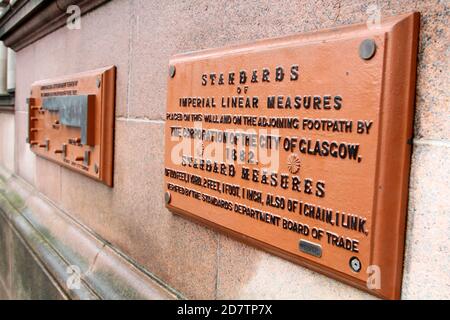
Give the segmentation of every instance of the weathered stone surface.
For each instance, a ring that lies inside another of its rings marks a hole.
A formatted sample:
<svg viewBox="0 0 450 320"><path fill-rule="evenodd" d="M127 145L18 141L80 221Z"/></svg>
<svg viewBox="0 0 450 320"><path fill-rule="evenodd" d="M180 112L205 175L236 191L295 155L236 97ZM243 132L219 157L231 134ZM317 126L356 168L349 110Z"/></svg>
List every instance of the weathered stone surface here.
<svg viewBox="0 0 450 320"><path fill-rule="evenodd" d="M0 112L0 163L3 167L11 172L15 171L14 170L14 113L4 113Z"/></svg>
<svg viewBox="0 0 450 320"><path fill-rule="evenodd" d="M1 282L0 284L0 300L9 300L10 298L9 294L8 289L5 288Z"/></svg>
<svg viewBox="0 0 450 320"><path fill-rule="evenodd" d="M15 234L13 233L11 251L12 249L13 255L12 268L14 271L12 275L12 296L16 299L50 300L59 300L64 299L64 296L52 279L50 274L46 272L33 255L26 247L20 238Z"/></svg>
<svg viewBox="0 0 450 320"><path fill-rule="evenodd" d="M79 225L44 198L33 192L27 192L28 187L24 181L13 176L8 178L0 171L0 215L0 244L5 243L6 250L2 250L2 261L5 265L0 265L0 284L5 287L8 297L16 299L56 299L50 295L56 290L60 298L84 299L173 299L178 297L174 292L161 285L156 279L144 271L131 259L125 257L103 240ZM76 284L77 275L73 273L79 271L80 283ZM30 264L29 271L26 264ZM12 287L10 293L8 287Z"/></svg>
<svg viewBox="0 0 450 320"><path fill-rule="evenodd" d="M118 253L114 251L109 247L104 247L97 257L95 262L90 269L84 276L91 284L96 289L96 293L103 299L109 299L151 300L174 299L177 297L161 286L156 285L154 280L147 275L140 272L134 266L122 259L117 258Z"/></svg>
<svg viewBox="0 0 450 320"><path fill-rule="evenodd" d="M85 177L73 173L63 168L62 173L62 207L78 220L92 228L105 239L114 244L126 254L132 257L149 271L190 298L211 298L215 297L216 251L216 234L212 231L185 220L172 214L164 208L163 198L163 154L161 150L163 141L163 122L125 121L116 121L115 166L114 189L88 182Z"/></svg>
<svg viewBox="0 0 450 320"><path fill-rule="evenodd" d="M450 183L450 169L448 163L450 156L450 143L419 143L414 146L413 159L410 181L410 191L408 220L403 282L402 299L450 299L450 276L448 269L450 262L450 243L449 239L450 229L450 199L448 195L448 187Z"/></svg>
<svg viewBox="0 0 450 320"><path fill-rule="evenodd" d="M241 299L340 299L376 299L370 294L332 280L324 275L314 272L262 251L248 246L222 235L219 237L218 256L218 276L217 299L233 299L237 297Z"/></svg>
<svg viewBox="0 0 450 320"><path fill-rule="evenodd" d="M30 94L31 85L35 79L35 69L37 65L35 58L35 45L32 45L21 50L20 53L16 54L16 79L15 102L15 111L28 111L28 107L26 101Z"/></svg>
<svg viewBox="0 0 450 320"><path fill-rule="evenodd" d="M54 163L40 157L36 157L36 168L35 166L36 173L36 177L45 177L45 179L36 179L36 188L47 197L58 204L60 200L61 186L61 179L60 177L61 173L61 169L60 165Z"/></svg>
<svg viewBox="0 0 450 320"><path fill-rule="evenodd" d="M6 289L10 288L11 282L11 230L7 223L7 222L3 214L0 210L0 292L4 290L3 296L6 297ZM2 293L0 293L0 300L2 296Z"/></svg>
<svg viewBox="0 0 450 320"><path fill-rule="evenodd" d="M34 185L35 179L35 169L36 157L31 151L28 144L26 143L26 139L28 135L28 113L20 111L15 113L15 172L23 178L30 184Z"/></svg>
<svg viewBox="0 0 450 320"><path fill-rule="evenodd" d="M77 73L110 65L117 65L117 98L116 115L121 116L126 115L127 105L129 53L130 19L129 21L130 2L125 0L108 1L100 10L95 10L81 17L81 28L72 30L65 27L59 29L27 47L21 50L17 56L17 70L16 109L23 111L27 110L25 99L29 96L31 84L35 81L73 73Z"/></svg>

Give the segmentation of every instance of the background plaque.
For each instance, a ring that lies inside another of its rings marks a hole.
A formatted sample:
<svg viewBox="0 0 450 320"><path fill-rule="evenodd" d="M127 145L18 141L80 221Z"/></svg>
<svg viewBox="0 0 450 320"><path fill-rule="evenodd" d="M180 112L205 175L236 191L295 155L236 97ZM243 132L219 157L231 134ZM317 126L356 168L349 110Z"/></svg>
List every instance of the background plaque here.
<svg viewBox="0 0 450 320"><path fill-rule="evenodd" d="M115 66L91 71L59 78L39 81L33 84L31 90L31 96L28 100L29 110L29 127L28 140L32 151L41 156L100 181L109 186L113 185L113 136L115 92Z"/></svg>
<svg viewBox="0 0 450 320"><path fill-rule="evenodd" d="M169 68L165 142L165 201L170 210L204 223L266 250L384 298L399 298L401 282L412 131L418 25L419 15L415 13L386 19L379 25L357 25L276 39L258 41L251 44L177 55L171 59Z"/></svg>

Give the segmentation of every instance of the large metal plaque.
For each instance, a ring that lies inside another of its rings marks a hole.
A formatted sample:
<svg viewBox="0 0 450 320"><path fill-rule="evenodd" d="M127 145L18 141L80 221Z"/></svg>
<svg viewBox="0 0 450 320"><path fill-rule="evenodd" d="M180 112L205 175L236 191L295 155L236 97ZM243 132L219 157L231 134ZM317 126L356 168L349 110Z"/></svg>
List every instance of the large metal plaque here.
<svg viewBox="0 0 450 320"><path fill-rule="evenodd" d="M60 78L39 81L32 84L31 96L28 100L29 108L29 127L28 140L32 151L41 156L77 171L102 182L109 186L113 185L113 137L115 90L115 67L108 67Z"/></svg>
<svg viewBox="0 0 450 320"><path fill-rule="evenodd" d="M263 40L246 45L176 55L170 60L165 133L165 199L167 207L176 213L192 218L273 253L384 298L399 298L401 282L412 131L418 25L419 15L415 13L386 19L381 24L357 25L276 39Z"/></svg>

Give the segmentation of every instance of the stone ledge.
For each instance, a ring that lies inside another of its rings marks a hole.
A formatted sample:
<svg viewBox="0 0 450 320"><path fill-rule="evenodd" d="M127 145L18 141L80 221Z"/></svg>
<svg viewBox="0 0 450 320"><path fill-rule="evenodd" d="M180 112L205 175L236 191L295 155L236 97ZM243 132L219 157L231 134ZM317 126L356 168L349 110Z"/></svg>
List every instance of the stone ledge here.
<svg viewBox="0 0 450 320"><path fill-rule="evenodd" d="M75 5L79 6L82 15L111 0L18 0L12 5L8 5L0 17L0 40L4 42L5 46L9 47L16 51L20 50L59 28L65 25L66 21L69 16L65 9L70 5Z"/></svg>
<svg viewBox="0 0 450 320"><path fill-rule="evenodd" d="M0 214L8 221L8 225L27 247L30 252L38 261L46 273L50 275L52 281L65 299L176 299L182 296L170 288L165 287L162 282L141 268L128 257L118 251L108 243L77 223L42 196L31 186L18 177L6 171L0 166ZM81 274L80 285L75 289L68 289L67 281L71 274L67 272L72 265L79 269Z"/></svg>

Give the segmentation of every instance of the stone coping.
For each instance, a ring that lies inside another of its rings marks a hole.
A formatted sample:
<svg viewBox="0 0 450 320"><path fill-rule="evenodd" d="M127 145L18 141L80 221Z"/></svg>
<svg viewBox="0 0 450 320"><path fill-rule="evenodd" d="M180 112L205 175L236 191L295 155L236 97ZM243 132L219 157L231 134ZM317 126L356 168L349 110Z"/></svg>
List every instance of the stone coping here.
<svg viewBox="0 0 450 320"><path fill-rule="evenodd" d="M0 214L4 216L13 230L23 241L51 276L65 299L119 299L167 300L183 298L180 294L168 287L161 281L136 264L133 260L121 253L110 244L85 227L80 225L19 177L10 173L0 166ZM68 281L73 272L70 270L80 270L80 280L78 284L68 286Z"/></svg>

